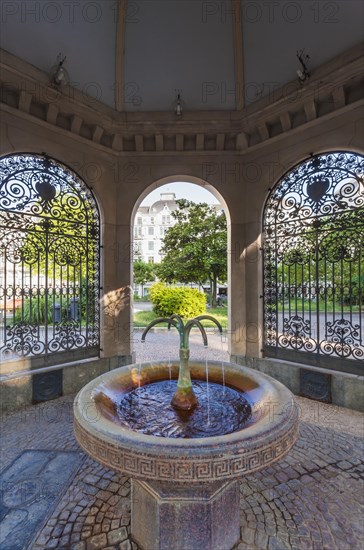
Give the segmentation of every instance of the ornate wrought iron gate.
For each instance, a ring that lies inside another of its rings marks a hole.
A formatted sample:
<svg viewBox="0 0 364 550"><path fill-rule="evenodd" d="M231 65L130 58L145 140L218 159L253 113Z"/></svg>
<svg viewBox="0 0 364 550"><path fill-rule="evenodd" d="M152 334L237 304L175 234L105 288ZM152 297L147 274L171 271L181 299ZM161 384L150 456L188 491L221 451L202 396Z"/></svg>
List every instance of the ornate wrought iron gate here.
<svg viewBox="0 0 364 550"><path fill-rule="evenodd" d="M314 156L291 170L271 192L266 204L263 223L264 277L264 347L265 355L362 374L364 363L364 253L364 156L355 153L337 152Z"/></svg>
<svg viewBox="0 0 364 550"><path fill-rule="evenodd" d="M28 154L18 154L4 157L0 161L0 359L15 359L19 356L46 358L57 352L57 357L46 362L55 362L99 354L99 215L97 205L90 189L71 170L47 157Z"/></svg>

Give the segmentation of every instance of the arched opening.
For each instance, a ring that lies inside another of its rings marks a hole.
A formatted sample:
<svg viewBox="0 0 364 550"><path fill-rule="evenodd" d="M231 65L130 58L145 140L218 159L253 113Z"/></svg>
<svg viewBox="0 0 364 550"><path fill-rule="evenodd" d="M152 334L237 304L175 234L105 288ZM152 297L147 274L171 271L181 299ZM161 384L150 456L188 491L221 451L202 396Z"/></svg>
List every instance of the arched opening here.
<svg viewBox="0 0 364 550"><path fill-rule="evenodd" d="M364 156L349 152L331 152L313 156L290 170L277 184L271 192L265 205L263 223L264 267L264 354L268 356L359 374L364 354L363 311L364 268L363 252L364 244Z"/></svg>
<svg viewBox="0 0 364 550"><path fill-rule="evenodd" d="M0 327L0 349L1 361L27 357L38 366L99 355L99 280L100 248L99 239L100 223L98 206L92 192L82 180L66 166L47 156L17 153L3 157L0 161Z"/></svg>
<svg viewBox="0 0 364 550"><path fill-rule="evenodd" d="M196 203L208 203L211 208L222 215L226 221L225 232L230 240L230 231L229 214L224 200L218 192L210 185L200 179L183 176L173 176L159 180L151 185L143 192L135 206L133 211L131 232L133 243L133 257L139 264L139 259L146 263L160 262L157 269L163 264L164 257L161 251L166 233L177 222L174 215L178 208L175 200L182 199ZM156 279L168 280L167 282L187 284L193 286L206 293L209 305L211 305L211 296L217 295L218 303L221 308L221 312L225 308L224 316L228 318L229 272L228 252L229 246L225 244L225 257L228 268L224 280L217 278L219 283L215 289L213 283L209 286L207 277L204 281L181 279L171 280L163 279L162 275L157 273ZM147 292L148 287L153 283L154 279L144 285L135 284L136 274L134 270L134 295L139 297ZM134 310L143 309L142 304L136 304L134 300ZM147 206L143 206L147 196L151 196ZM186 271L189 265L187 261L183 266ZM216 262L213 267L219 268ZM201 188L205 193L201 193Z"/></svg>

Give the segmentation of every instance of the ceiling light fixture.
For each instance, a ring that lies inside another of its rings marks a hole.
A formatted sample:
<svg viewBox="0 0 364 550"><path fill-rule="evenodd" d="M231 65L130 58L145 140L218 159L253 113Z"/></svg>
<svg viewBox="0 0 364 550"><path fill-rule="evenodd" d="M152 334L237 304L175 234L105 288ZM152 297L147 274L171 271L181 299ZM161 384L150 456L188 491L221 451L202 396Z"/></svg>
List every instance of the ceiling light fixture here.
<svg viewBox="0 0 364 550"><path fill-rule="evenodd" d="M61 52L57 57L57 63L52 67L50 72L51 84L57 87L67 84L69 81L69 76L67 71L64 66L64 63L66 59L66 55L62 58Z"/></svg>
<svg viewBox="0 0 364 550"><path fill-rule="evenodd" d="M307 68L306 64L307 62L310 58L308 54L307 53L304 57L304 49L297 51L297 57L301 65L302 66L298 69L297 69L296 73L300 82L301 83L305 82L310 76L310 74Z"/></svg>
<svg viewBox="0 0 364 550"><path fill-rule="evenodd" d="M181 116L183 113L183 109L181 95L181 91L176 89L177 97L175 105L175 112L176 116Z"/></svg>

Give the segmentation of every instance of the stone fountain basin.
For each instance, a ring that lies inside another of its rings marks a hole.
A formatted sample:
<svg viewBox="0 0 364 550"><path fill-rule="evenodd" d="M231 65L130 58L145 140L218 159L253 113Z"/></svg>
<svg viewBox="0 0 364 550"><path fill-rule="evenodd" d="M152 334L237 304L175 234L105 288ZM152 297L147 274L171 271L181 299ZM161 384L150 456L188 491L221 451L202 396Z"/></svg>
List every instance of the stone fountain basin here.
<svg viewBox="0 0 364 550"><path fill-rule="evenodd" d="M121 425L116 411L122 395L141 385L163 380L169 380L170 375L175 380L178 376L178 361L134 364L114 370L100 376L89 383L80 391L75 400L74 421L75 435L82 448L97 461L110 469L121 472L137 480L150 480L177 484L208 483L234 479L268 466L283 457L296 441L298 434L298 413L291 392L279 382L260 372L232 363L208 362L209 381L223 384L223 365L226 385L242 391L252 407L252 422L245 428L230 434L212 437L189 439L174 439L141 434ZM191 379L206 380L205 362L190 361Z"/></svg>

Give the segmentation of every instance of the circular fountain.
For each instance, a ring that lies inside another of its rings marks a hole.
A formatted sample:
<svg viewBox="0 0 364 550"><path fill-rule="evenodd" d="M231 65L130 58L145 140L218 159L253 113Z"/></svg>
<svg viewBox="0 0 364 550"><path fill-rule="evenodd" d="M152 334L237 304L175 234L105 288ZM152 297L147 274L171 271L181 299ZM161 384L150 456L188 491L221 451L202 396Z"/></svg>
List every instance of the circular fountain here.
<svg viewBox="0 0 364 550"><path fill-rule="evenodd" d="M291 392L277 381L259 372L233 363L209 362L207 373L205 362L188 362L188 335L193 325L199 328L206 344L207 337L200 321L210 316L201 316L185 325L176 315L166 320L180 332L180 362L153 362L126 366L100 376L85 386L75 399L75 433L78 441L85 451L101 464L130 476L132 480L132 509L131 532L136 543L145 550L189 550L197 548L216 550L230 550L240 538L239 480L247 474L268 466L283 457L295 442L298 434L298 415ZM150 418L151 396L161 409ZM174 397L182 390L182 407L179 400ZM158 319L145 330L143 338L151 327L162 320ZM186 394L191 404L186 406ZM165 401L161 396L164 390L166 394ZM230 402L229 391L234 393Z"/></svg>

